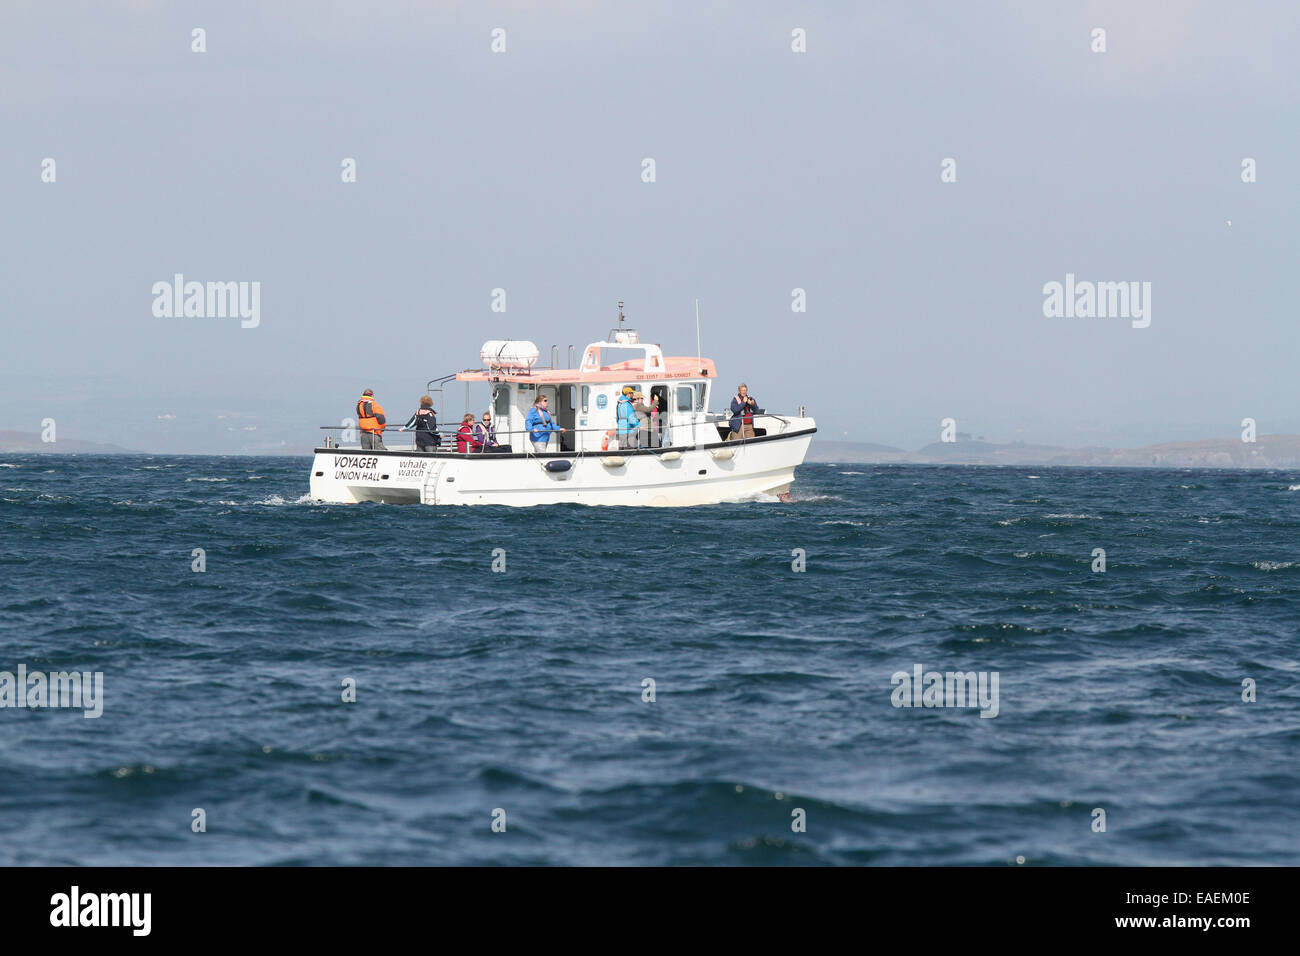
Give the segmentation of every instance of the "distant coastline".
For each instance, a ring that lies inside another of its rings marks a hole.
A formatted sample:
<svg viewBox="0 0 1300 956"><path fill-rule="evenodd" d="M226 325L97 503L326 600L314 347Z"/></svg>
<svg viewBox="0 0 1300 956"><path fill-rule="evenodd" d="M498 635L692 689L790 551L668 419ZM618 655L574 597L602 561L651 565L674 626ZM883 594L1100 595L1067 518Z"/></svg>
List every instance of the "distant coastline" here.
<svg viewBox="0 0 1300 956"><path fill-rule="evenodd" d="M40 433L8 430L0 430L0 454L142 454L141 452L107 443L72 439L59 439L53 442L46 442L42 440Z"/></svg>
<svg viewBox="0 0 1300 956"><path fill-rule="evenodd" d="M1260 435L1255 442L1246 443L1238 439L1209 439L1163 443L1132 448L1085 447L1070 448L1020 443L1001 444L977 440L960 440L950 443L933 443L913 452L876 444L815 439L809 451L807 462L878 464L967 464L976 465L1109 467L1120 468L1149 467L1192 467L1255 470L1300 468L1300 435Z"/></svg>

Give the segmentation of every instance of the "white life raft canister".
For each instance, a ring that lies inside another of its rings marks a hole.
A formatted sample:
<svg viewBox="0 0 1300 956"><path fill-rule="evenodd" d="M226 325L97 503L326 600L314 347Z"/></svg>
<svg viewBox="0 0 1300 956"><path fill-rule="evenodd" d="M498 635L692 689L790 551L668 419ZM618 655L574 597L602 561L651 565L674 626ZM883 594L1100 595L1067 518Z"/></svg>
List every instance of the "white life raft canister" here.
<svg viewBox="0 0 1300 956"><path fill-rule="evenodd" d="M540 353L535 343L523 340L488 340L481 348L480 357L486 368L531 368L537 360Z"/></svg>

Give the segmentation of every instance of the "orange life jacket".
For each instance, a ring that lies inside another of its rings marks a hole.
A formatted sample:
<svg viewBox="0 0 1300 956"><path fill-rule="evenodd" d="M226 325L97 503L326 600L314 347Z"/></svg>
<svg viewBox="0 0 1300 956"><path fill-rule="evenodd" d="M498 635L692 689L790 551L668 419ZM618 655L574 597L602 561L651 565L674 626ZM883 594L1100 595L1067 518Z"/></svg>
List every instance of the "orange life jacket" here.
<svg viewBox="0 0 1300 956"><path fill-rule="evenodd" d="M386 420L386 414L380 404L371 397L364 396L357 401L357 410L358 426L360 430L381 435L387 422L381 422L377 416L383 416Z"/></svg>

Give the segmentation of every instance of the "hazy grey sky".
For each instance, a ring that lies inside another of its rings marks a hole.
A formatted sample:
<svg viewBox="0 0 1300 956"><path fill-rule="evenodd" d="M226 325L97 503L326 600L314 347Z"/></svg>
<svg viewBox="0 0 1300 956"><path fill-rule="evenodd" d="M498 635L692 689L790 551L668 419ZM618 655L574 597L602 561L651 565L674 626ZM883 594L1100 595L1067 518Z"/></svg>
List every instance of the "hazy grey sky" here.
<svg viewBox="0 0 1300 956"><path fill-rule="evenodd" d="M1299 430L1296 299L1300 160L1300 5L1272 2L596 3L69 2L6 0L0 8L0 203L4 211L0 428L36 431L51 416L60 435L163 451L308 450L369 385L395 417L409 415L429 378L472 365L485 338L532 338L543 351L602 338L622 298L631 323L672 355L695 352L694 298L701 299L704 347L728 387L742 376L768 409L806 404L828 436L916 447L937 439L944 416L975 435L1074 445L1233 435L1249 415L1264 433ZM1070 272L1081 280L1151 282L1151 327L1139 330L1122 318L1045 318L1043 286ZM261 282L260 325L245 330L235 318L156 318L151 287L178 272L188 280ZM340 181L343 158L356 158L357 183ZM791 312L792 289L806 289L807 313ZM490 310L496 287L507 289L507 313ZM807 53L791 51L793 29L806 29ZM206 30L206 53L191 52L193 28ZM1256 160L1258 182L1241 182L1245 157ZM492 53L492 29L505 29L506 53ZM957 182L939 178L946 157L956 159ZM1106 53L1091 52L1096 27L1106 29ZM643 158L655 159L656 182L642 182ZM41 182L45 158L55 159L56 182Z"/></svg>

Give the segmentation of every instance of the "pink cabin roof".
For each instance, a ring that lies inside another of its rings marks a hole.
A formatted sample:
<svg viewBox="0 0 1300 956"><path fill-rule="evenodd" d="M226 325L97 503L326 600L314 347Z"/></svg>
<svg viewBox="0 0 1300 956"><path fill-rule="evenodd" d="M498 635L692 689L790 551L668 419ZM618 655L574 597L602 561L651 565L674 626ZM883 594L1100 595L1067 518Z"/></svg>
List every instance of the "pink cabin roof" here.
<svg viewBox="0 0 1300 956"><path fill-rule="evenodd" d="M469 369L456 374L457 381L494 381L539 384L606 383L697 378L717 378L714 360L694 357L663 357L664 367L645 370L646 360L631 360L596 367L582 366L577 368L528 370L510 369Z"/></svg>

